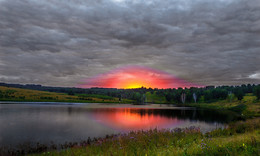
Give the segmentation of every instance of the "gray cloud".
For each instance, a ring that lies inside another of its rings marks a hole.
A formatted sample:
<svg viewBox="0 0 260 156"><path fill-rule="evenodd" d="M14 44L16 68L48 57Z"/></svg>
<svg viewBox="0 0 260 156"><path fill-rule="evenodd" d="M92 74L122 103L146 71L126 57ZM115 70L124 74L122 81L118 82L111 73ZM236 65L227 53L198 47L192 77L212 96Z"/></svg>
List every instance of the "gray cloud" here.
<svg viewBox="0 0 260 156"><path fill-rule="evenodd" d="M38 1L34 0L0 0L0 81L14 83L37 83L46 85L65 86L74 86L84 79L125 65L141 65L163 70L189 81L206 85L211 85L253 83L259 83L260 51L260 2L256 0L136 0L86 0L65 0L61 1L55 0Z"/></svg>

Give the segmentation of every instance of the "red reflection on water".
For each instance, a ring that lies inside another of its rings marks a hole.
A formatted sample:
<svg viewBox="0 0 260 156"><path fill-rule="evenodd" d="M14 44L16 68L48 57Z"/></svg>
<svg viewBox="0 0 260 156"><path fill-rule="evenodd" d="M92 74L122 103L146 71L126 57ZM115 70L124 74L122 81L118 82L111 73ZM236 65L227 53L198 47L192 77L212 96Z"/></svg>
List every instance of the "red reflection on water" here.
<svg viewBox="0 0 260 156"><path fill-rule="evenodd" d="M93 116L95 120L112 128L119 130L127 130L125 131L134 130L142 130L140 129L146 130L156 128L170 128L175 126L180 123L182 122L177 119L178 118L171 118L150 113L148 115L148 110L146 110L147 112L140 113L140 109L132 108L125 108L121 109L114 109L111 111L98 111L93 114Z"/></svg>

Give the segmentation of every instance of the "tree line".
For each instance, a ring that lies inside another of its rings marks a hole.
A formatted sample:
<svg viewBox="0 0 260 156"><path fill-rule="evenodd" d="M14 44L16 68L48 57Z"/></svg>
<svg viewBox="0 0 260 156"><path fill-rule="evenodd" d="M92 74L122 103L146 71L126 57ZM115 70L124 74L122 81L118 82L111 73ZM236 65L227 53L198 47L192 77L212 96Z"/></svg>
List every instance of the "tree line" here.
<svg viewBox="0 0 260 156"><path fill-rule="evenodd" d="M253 84L249 84L245 85L245 84L238 86L207 86L199 88L195 87L187 88L168 88L170 89L147 88L143 87L135 89L127 89L105 88L80 88L58 87L45 86L30 84L25 85L19 84L12 84L0 83L0 86L12 87L17 88L30 89L44 91L57 92L62 93L66 93L70 95L85 94L93 94L104 95L112 97L116 97L120 100L124 98L133 100L136 103L144 103L146 98L146 93L149 92L156 95L166 99L167 103L182 103L209 102L213 102L219 100L229 99L231 102L235 98L242 100L246 93L252 93L256 96L259 101L260 99L260 84L257 85Z"/></svg>

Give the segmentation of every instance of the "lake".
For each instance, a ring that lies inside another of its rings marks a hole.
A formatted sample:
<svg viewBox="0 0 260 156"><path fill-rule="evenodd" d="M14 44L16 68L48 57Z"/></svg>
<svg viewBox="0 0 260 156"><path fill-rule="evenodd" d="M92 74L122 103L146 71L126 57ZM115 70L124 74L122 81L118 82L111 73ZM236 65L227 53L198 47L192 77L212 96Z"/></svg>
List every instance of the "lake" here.
<svg viewBox="0 0 260 156"><path fill-rule="evenodd" d="M88 139L88 137L103 137L110 134L125 133L130 131L143 130L147 130L155 128L162 129L167 128L165 129L183 128L193 126L200 127L202 132L206 132L218 128L223 128L225 122L230 119L223 114L208 110L202 110L186 107L178 107L163 105L141 105L119 104L84 104L62 103L38 103L33 102L29 103L24 103L0 104L0 146L10 146L12 147L29 142L32 143L38 142L48 144L51 142L58 144L68 142L77 142Z"/></svg>

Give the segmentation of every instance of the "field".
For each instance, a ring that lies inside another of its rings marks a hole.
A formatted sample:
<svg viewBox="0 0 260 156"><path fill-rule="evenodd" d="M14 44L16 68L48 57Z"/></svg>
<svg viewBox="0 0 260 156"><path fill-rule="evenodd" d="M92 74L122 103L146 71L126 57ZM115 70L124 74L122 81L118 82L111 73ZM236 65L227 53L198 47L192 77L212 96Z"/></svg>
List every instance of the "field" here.
<svg viewBox="0 0 260 156"><path fill-rule="evenodd" d="M215 155L260 155L260 118L228 124L230 125L225 129L218 129L203 135L198 128L193 127L184 129L164 130L156 130L131 132L127 134L121 134L97 139L88 144L76 144L71 148L58 151L54 150L32 155L60 155L64 156L69 155L145 155Z"/></svg>
<svg viewBox="0 0 260 156"><path fill-rule="evenodd" d="M0 101L21 101L40 102L73 102L92 103L119 103L119 99L117 98L112 97L103 95L90 95L86 94L74 95L70 95L62 93L49 92L45 91L40 91L25 89L16 88L4 87L0 86ZM124 99L121 103L126 103L132 101Z"/></svg>

